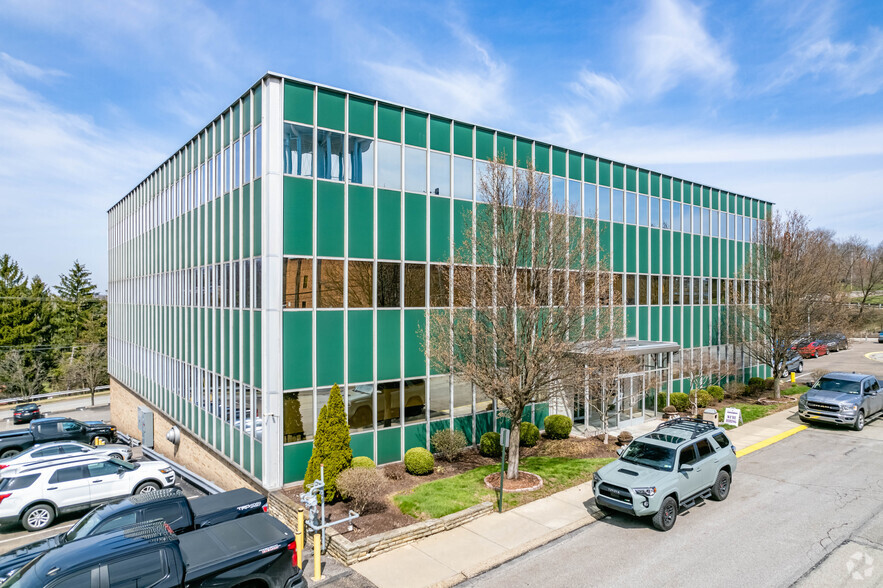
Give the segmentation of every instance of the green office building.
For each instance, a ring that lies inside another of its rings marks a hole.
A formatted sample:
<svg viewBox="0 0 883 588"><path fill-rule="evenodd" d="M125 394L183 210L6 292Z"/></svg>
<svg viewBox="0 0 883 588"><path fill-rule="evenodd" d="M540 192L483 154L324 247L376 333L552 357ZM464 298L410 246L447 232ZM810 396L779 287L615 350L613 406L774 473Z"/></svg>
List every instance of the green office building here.
<svg viewBox="0 0 883 588"><path fill-rule="evenodd" d="M430 308L449 308L456 302L444 274L482 204L474 188L488 160L500 155L513 167L530 163L549 178L553 199L567 208L576 228L596 223L598 245L616 276L610 283L622 292L624 329L648 371L669 369L681 354L703 347L745 362L717 333L723 309L730 303L751 303L753 287L739 278L739 269L750 253L759 220L771 214L768 202L531 139L276 74L266 75L109 210L109 367L113 385L123 387L241 472L269 490L303 479L316 420L333 384L339 384L346 402L354 455L367 455L380 464L399 461L409 447L426 447L433 432L448 427L462 430L471 442L497 426L494 402L470 384L431 370L420 343ZM625 426L661 411L640 373L624 379L613 423ZM591 425L599 419L578 397L562 404L575 419ZM527 416L541 426L550 406L533 405ZM763 369L746 366L746 375L763 375ZM669 390L680 389L669 375Z"/></svg>

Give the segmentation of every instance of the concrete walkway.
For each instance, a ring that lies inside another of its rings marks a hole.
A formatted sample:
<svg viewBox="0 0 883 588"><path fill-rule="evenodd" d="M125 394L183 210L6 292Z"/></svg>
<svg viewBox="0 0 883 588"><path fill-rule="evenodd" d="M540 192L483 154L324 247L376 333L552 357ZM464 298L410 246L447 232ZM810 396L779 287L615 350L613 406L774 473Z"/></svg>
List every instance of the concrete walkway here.
<svg viewBox="0 0 883 588"><path fill-rule="evenodd" d="M351 566L354 570L381 588L410 588L451 586L489 570L603 517L595 506L591 482L575 487L504 512L491 514L454 529L421 540ZM733 429L728 434L741 455L761 448L803 428L796 416L795 407Z"/></svg>

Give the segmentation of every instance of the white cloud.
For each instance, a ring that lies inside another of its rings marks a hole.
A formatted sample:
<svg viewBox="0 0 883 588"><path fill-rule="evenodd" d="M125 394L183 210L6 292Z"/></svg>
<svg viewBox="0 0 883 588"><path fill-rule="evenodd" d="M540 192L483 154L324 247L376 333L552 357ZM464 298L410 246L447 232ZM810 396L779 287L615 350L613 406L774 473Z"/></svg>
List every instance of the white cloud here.
<svg viewBox="0 0 883 588"><path fill-rule="evenodd" d="M588 106L595 110L616 111L629 98L629 94L621 84L614 77L583 69L578 75L576 80L569 85L574 94L585 100Z"/></svg>

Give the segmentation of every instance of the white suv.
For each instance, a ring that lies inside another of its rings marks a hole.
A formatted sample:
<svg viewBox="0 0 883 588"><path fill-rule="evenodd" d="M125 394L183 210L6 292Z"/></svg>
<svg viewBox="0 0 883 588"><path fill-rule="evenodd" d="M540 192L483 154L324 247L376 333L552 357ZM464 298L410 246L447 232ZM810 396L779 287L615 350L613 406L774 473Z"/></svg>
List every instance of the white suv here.
<svg viewBox="0 0 883 588"><path fill-rule="evenodd" d="M113 458L97 456L88 456L68 460L63 463L51 462L34 464L20 468L14 475L0 479L0 524L20 522L27 531L41 530L49 526L59 514L87 509L126 495L149 492L174 485L175 475L171 467L165 462L157 461L130 463Z"/></svg>

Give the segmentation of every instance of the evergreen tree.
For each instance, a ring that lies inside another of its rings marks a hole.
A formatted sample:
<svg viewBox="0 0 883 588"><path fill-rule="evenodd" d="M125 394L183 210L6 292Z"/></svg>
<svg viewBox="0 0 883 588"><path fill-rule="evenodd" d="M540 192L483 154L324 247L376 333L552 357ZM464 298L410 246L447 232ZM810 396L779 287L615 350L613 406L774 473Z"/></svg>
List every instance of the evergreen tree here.
<svg viewBox="0 0 883 588"><path fill-rule="evenodd" d="M27 283L27 278L16 261L11 258L7 253L0 257L0 352L17 348L27 347L39 343L39 335L40 327L38 317L44 301L39 298L35 300L32 292Z"/></svg>
<svg viewBox="0 0 883 588"><path fill-rule="evenodd" d="M72 346L79 342L89 320L100 306L99 300L96 296L97 289L90 279L91 273L80 261L75 261L73 266L67 273L60 276L61 284L57 286L56 341L62 346Z"/></svg>
<svg viewBox="0 0 883 588"><path fill-rule="evenodd" d="M331 389L328 401L325 406L321 409L313 442L312 454L305 474L304 483L305 488L320 477L320 465L324 465L325 498L329 503L335 499L337 492L336 481L339 474L350 466L352 459L352 453L348 423L342 395L337 383Z"/></svg>

